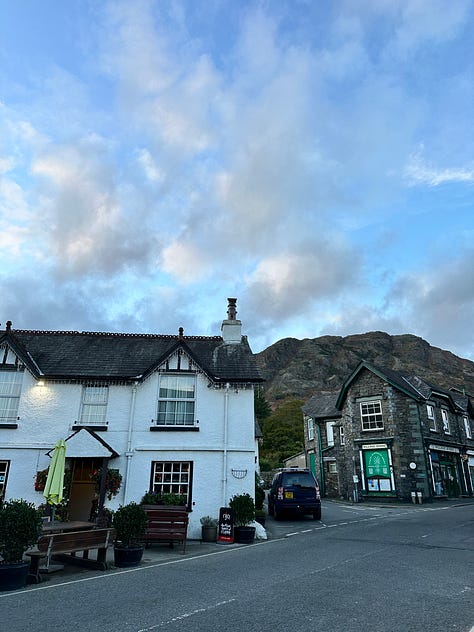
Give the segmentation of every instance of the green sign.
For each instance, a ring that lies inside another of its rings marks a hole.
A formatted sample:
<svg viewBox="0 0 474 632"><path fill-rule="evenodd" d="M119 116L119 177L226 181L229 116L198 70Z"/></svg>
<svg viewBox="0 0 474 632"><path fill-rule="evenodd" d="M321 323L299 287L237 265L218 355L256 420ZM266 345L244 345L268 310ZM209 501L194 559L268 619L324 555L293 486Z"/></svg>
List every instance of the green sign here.
<svg viewBox="0 0 474 632"><path fill-rule="evenodd" d="M367 477L390 477L390 470L387 450L365 450L364 453L365 473Z"/></svg>

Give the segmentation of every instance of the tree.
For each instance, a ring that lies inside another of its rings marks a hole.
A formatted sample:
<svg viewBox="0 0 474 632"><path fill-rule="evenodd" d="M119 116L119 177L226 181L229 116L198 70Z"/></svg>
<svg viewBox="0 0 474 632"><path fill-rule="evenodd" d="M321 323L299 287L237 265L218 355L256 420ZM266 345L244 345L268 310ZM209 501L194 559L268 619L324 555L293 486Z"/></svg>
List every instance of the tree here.
<svg viewBox="0 0 474 632"><path fill-rule="evenodd" d="M260 425L263 430L264 422L271 414L271 409L270 405L266 399L264 392L262 387L256 387L254 394L254 410L256 419Z"/></svg>
<svg viewBox="0 0 474 632"><path fill-rule="evenodd" d="M300 452L304 449L304 435L303 414L301 408L303 402L299 400L289 400L284 403L272 414L265 421L263 432L263 443L261 451L261 460L270 464L272 468L281 467L284 459Z"/></svg>

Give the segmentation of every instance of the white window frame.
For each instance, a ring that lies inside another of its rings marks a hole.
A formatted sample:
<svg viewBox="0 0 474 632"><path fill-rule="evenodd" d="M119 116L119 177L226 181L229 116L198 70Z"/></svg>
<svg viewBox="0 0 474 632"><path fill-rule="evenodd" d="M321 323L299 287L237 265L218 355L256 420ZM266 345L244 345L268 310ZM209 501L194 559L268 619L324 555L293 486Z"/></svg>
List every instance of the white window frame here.
<svg viewBox="0 0 474 632"><path fill-rule="evenodd" d="M6 486L7 484L8 476L10 461L6 460L0 460L0 502L4 498Z"/></svg>
<svg viewBox="0 0 474 632"><path fill-rule="evenodd" d="M431 404L427 404L426 406L428 421L429 419L429 429L433 431L436 431L436 427L435 412L434 406Z"/></svg>
<svg viewBox="0 0 474 632"><path fill-rule="evenodd" d="M102 426L107 425L107 409L109 393L109 389L108 385L84 385L82 391L81 408L79 418L80 425L91 426Z"/></svg>
<svg viewBox="0 0 474 632"><path fill-rule="evenodd" d="M335 461L329 461L328 464L328 473L331 474L337 474L338 470L337 469L337 462Z"/></svg>
<svg viewBox="0 0 474 632"><path fill-rule="evenodd" d="M16 423L18 420L18 414L24 371L13 371L9 370L5 371L0 371L0 423Z"/></svg>
<svg viewBox="0 0 474 632"><path fill-rule="evenodd" d="M362 431L367 432L379 431L384 429L384 425L381 400L374 400L376 399L360 402L361 425Z"/></svg>
<svg viewBox="0 0 474 632"><path fill-rule="evenodd" d="M160 495L170 493L186 496L186 504L188 508L191 502L193 463L192 461L152 461L151 487L150 491Z"/></svg>
<svg viewBox="0 0 474 632"><path fill-rule="evenodd" d="M468 439L472 439L472 433L470 421L469 417L466 415L464 415L463 418L465 432Z"/></svg>
<svg viewBox="0 0 474 632"><path fill-rule="evenodd" d="M312 418L308 418L307 422L308 440L310 440L310 441L314 440L314 421Z"/></svg>
<svg viewBox="0 0 474 632"><path fill-rule="evenodd" d="M333 421L331 422L326 422L326 429L327 447L332 447L335 445L334 436L334 428L335 422Z"/></svg>
<svg viewBox="0 0 474 632"><path fill-rule="evenodd" d="M196 373L164 373L159 376L157 415L156 425L162 427L170 426L177 427L195 427Z"/></svg>
<svg viewBox="0 0 474 632"><path fill-rule="evenodd" d="M441 411L443 430L445 434L451 434L450 429L450 425L449 414L447 410L443 408L442 407Z"/></svg>
<svg viewBox="0 0 474 632"><path fill-rule="evenodd" d="M339 427L339 431L340 445L345 445L344 427L342 425Z"/></svg>

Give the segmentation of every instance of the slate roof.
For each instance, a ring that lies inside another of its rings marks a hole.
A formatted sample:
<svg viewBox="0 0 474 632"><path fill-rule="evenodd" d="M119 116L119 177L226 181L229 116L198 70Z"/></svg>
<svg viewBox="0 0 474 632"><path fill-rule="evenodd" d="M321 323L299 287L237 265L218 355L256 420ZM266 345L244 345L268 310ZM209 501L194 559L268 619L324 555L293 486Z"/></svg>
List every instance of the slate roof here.
<svg viewBox="0 0 474 632"><path fill-rule="evenodd" d="M94 332L10 330L0 335L0 343L7 342L36 377L43 376L52 379L97 379L122 380L141 379L150 373L178 348L189 354L196 364L215 382L243 382L257 383L263 381L246 337L242 336L242 343L225 345L221 336L209 337L139 334L129 334Z"/></svg>
<svg viewBox="0 0 474 632"><path fill-rule="evenodd" d="M336 404L338 397L338 392L334 393L315 395L302 406L303 412L314 419L318 419L341 418L341 411L336 408Z"/></svg>

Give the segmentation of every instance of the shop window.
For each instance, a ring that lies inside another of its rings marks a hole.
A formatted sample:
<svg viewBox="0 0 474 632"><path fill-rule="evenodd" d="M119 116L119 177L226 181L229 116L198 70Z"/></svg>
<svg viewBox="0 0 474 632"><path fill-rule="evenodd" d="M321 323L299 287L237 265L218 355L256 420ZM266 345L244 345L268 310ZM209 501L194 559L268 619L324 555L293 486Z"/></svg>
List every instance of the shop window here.
<svg viewBox="0 0 474 632"><path fill-rule="evenodd" d="M381 404L381 402L379 401L360 402L361 419L362 423L362 430L366 431L381 430L384 428Z"/></svg>
<svg viewBox="0 0 474 632"><path fill-rule="evenodd" d="M192 462L171 461L161 462L152 462L152 478L151 491L159 495L168 494L173 494L180 495L185 497L185 503L189 509L191 502L192 480Z"/></svg>
<svg viewBox="0 0 474 632"><path fill-rule="evenodd" d="M445 409L441 409L442 422L443 426L443 430L445 434L450 434L450 424L448 411Z"/></svg>
<svg viewBox="0 0 474 632"><path fill-rule="evenodd" d="M160 375L159 396L157 418L157 426L194 426L195 422L194 416L195 410L195 374L184 375L170 374L170 375Z"/></svg>
<svg viewBox="0 0 474 632"><path fill-rule="evenodd" d="M314 422L312 418L308 418L307 423L308 436L308 440L314 440Z"/></svg>
<svg viewBox="0 0 474 632"><path fill-rule="evenodd" d="M23 376L23 372L19 371L2 371L0 373L0 424L8 424L17 423L18 419L18 413L21 391Z"/></svg>

